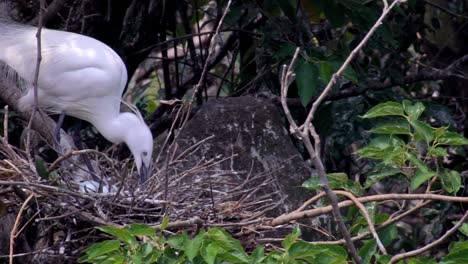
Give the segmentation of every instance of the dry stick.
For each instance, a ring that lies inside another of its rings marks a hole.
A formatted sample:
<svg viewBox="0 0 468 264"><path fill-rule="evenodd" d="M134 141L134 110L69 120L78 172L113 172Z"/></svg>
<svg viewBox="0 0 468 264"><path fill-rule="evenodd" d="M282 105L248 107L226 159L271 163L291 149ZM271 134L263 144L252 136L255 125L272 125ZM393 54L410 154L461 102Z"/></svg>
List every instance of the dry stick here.
<svg viewBox="0 0 468 264"><path fill-rule="evenodd" d="M364 216L369 226L369 230L371 230L366 235L370 234L369 233L373 235L379 248L382 253L387 254L385 248L381 242L379 238L375 228L369 215L366 208L364 206L355 196L348 192L342 191L332 191L338 194L343 195L348 197L360 210ZM307 201L300 207L294 211L293 212L293 213L297 213L302 211L308 206L315 202L326 195L324 192L322 192ZM353 238L350 240L354 241L357 240Z"/></svg>
<svg viewBox="0 0 468 264"><path fill-rule="evenodd" d="M358 198L357 199L359 202L364 203L381 201L398 200L437 200L451 202L455 202L468 203L468 197L461 197L449 196L433 194L384 194L380 195L367 196ZM288 214L282 215L276 218L271 221L270 225L275 226L291 222L292 221L300 219L307 217L313 217L324 214L330 213L332 210L332 206L327 206L323 207L302 211L304 212L293 212ZM348 207L355 204L351 201L344 201L337 204L341 208Z"/></svg>
<svg viewBox="0 0 468 264"><path fill-rule="evenodd" d="M8 126L9 112L8 105L5 105L4 110L4 120L3 124L4 130L4 141L7 145L8 143Z"/></svg>
<svg viewBox="0 0 468 264"><path fill-rule="evenodd" d="M18 228L21 217L26 207L26 206L29 202L34 196L32 193L25 201L21 207L18 213L13 227L10 233L10 239L9 258L9 263L12 264L13 264L14 245L14 241L16 237L20 234L20 232L16 233Z"/></svg>
<svg viewBox="0 0 468 264"><path fill-rule="evenodd" d="M33 84L34 98L34 102L30 119L27 128L26 151L30 163L32 163L32 158L30 154L30 133L32 125L32 121L35 115L38 110L38 83L40 67L41 62L42 58L41 51L41 35L43 24L43 13L45 6L45 0L40 0L39 19L38 27L36 35L37 43L37 56L36 65Z"/></svg>
<svg viewBox="0 0 468 264"><path fill-rule="evenodd" d="M195 86L195 87L194 91L192 95L192 99L191 103L193 100L196 96L206 76L208 69L209 62L214 52L216 44L216 39L218 38L221 27L226 16L230 8L232 1L233 0L229 0L227 4L224 12L218 24L214 34L212 38L210 40L208 54L203 67L201 75L199 81Z"/></svg>
<svg viewBox="0 0 468 264"><path fill-rule="evenodd" d="M346 68L382 23L383 20L392 8L402 0L395 0L389 7L387 2L384 0L384 8L381 15L374 25L355 49L351 53L337 72L333 74L331 79L324 90L313 104L304 124L298 129L291 122L292 117L287 115L291 113L286 113L288 120L293 128L294 134L298 135L303 142L319 175L322 187L329 198L333 209L333 213L338 223L338 227L344 238L349 251L353 258L358 263L362 262L352 241L350 234L345 225L338 207L338 201L336 196L329 186L328 181L323 163L320 157L320 137L316 132L312 122L315 113L321 103L326 97L336 82L337 78L340 77ZM282 102L283 108L287 108L285 102L290 81L288 72L283 71L282 76ZM315 146L312 145L309 134L314 138ZM293 63L291 63L288 69L289 72ZM297 50L295 55L297 57Z"/></svg>
<svg viewBox="0 0 468 264"><path fill-rule="evenodd" d="M465 221L468 217L468 211L466 211L462 218L449 230L442 236L438 239L427 245L423 247L409 252L398 254L394 256L393 256L388 264L393 264L398 262L399 261L407 258L416 256L438 245L448 238L450 236L457 231L457 230Z"/></svg>
<svg viewBox="0 0 468 264"><path fill-rule="evenodd" d="M380 239L377 233L367 210L363 204L357 200L357 199L354 195L349 192L343 191L334 191L334 193L342 195L348 197L360 210L368 224L369 228L369 230L376 241L376 243L380 251L386 256L387 252Z"/></svg>
<svg viewBox="0 0 468 264"><path fill-rule="evenodd" d="M396 0L389 6L384 8L382 14L360 43L356 47L350 54L338 71L332 75L331 79L324 90L317 99L312 106L312 108L307 117L306 121L304 122L304 131L308 132L309 127L305 124L311 124L315 113L321 103L326 97L333 87L336 82L337 78L341 76L344 71L358 53L368 41L375 32L389 12L396 5L404 1L400 0Z"/></svg>
<svg viewBox="0 0 468 264"><path fill-rule="evenodd" d="M337 195L330 189L325 169L319 155L319 150L315 149L311 142L308 131L305 129L301 131L293 119L286 101L289 86L294 79L295 75L292 70L299 53L299 48L297 48L292 60L288 67L283 65L281 76L281 102L286 116L290 124L292 134L296 136L302 141L310 156L313 164L319 175L322 189L324 190L332 206L332 211L336 221L338 224L338 228L346 242L346 245L352 257L356 263L361 263L361 259L351 239L351 236L346 226L339 210ZM314 140L319 140L318 135L313 133ZM304 126L308 128L309 124Z"/></svg>

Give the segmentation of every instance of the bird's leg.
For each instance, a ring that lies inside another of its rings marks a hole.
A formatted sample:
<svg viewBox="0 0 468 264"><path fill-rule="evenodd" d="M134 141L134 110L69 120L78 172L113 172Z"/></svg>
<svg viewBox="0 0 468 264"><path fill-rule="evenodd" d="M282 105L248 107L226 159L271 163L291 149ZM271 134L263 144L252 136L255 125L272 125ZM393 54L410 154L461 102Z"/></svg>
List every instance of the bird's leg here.
<svg viewBox="0 0 468 264"><path fill-rule="evenodd" d="M61 128L63 124L65 116L65 112L63 111L62 111L57 122L56 126L54 130L54 134L55 146L57 151L59 155L63 154L62 151L60 141L60 134Z"/></svg>
<svg viewBox="0 0 468 264"><path fill-rule="evenodd" d="M81 120L78 120L76 127L73 130L72 137L76 147L81 150L84 149L83 143L81 139L80 133L81 127ZM85 154L83 155L82 156L84 161L88 169L88 171L92 177L95 181L99 181L99 178L98 178L92 165L90 160L86 154Z"/></svg>

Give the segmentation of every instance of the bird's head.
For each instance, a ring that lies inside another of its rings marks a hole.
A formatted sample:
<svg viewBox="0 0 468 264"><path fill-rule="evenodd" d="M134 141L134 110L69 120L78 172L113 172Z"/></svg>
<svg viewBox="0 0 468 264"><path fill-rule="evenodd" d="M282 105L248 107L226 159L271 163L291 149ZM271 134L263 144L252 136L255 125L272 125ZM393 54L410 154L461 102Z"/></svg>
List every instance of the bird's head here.
<svg viewBox="0 0 468 264"><path fill-rule="evenodd" d="M131 152L134 157L135 163L139 173L140 177L140 183L144 183L150 175L152 166L153 138L151 131L142 118L132 113L124 113L126 122L127 130L124 140Z"/></svg>

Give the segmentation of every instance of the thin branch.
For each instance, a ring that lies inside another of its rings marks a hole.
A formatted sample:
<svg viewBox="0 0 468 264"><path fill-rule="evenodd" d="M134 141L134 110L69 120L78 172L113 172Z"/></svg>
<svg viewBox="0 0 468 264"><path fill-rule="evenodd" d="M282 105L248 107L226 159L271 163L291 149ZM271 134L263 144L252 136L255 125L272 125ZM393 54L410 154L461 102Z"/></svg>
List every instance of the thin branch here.
<svg viewBox="0 0 468 264"><path fill-rule="evenodd" d="M387 252L380 239L377 233L367 210L363 204L352 194L350 192L342 191L333 191L337 194L339 194L347 197L359 208L361 212L368 224L370 232L376 241L376 243L381 252L386 256Z"/></svg>
<svg viewBox="0 0 468 264"><path fill-rule="evenodd" d="M395 0L392 4L384 9L381 15L374 25L369 31L363 39L355 48L350 54L338 71L332 75L331 79L324 90L314 103L311 110L308 115L304 124L308 124L312 121L316 111L321 103L326 98L328 94L331 90L336 82L337 78L341 76L344 71L358 53L364 46L382 23L382 22L388 14L393 8L395 6L401 2L401 0ZM308 129L308 125L304 126L305 131L309 130Z"/></svg>
<svg viewBox="0 0 468 264"><path fill-rule="evenodd" d="M13 264L14 246L14 241L16 237L21 233L19 232L17 232L20 221L23 213L26 207L29 202L34 196L32 193L25 201L22 205L18 213L12 229L10 233L10 239L9 258L9 263L12 264Z"/></svg>
<svg viewBox="0 0 468 264"><path fill-rule="evenodd" d="M438 245L443 242L450 236L457 231L459 227L463 224L468 217L468 211L466 211L462 218L449 230L442 236L438 239L427 245L419 249L404 253L398 254L392 257L389 263L389 264L393 264L398 262L399 261L407 258L416 256Z"/></svg>
<svg viewBox="0 0 468 264"><path fill-rule="evenodd" d="M381 195L376 195L357 198L358 202L364 203L381 201L400 200L436 200L449 202L453 202L468 203L468 197L461 197L449 196L433 194L383 194ZM282 215L276 218L271 221L270 225L275 226L291 222L292 221L297 220L308 217L313 217L332 212L332 206L330 205L324 207L307 210L300 212L293 212L288 214ZM348 207L355 204L351 201L344 201L337 204L341 208Z"/></svg>

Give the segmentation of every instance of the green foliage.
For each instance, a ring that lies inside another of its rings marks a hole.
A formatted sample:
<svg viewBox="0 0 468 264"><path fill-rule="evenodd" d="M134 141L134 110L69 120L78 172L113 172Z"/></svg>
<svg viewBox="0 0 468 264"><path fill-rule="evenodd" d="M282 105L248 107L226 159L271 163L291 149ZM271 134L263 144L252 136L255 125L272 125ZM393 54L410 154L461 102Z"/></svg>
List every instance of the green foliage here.
<svg viewBox="0 0 468 264"><path fill-rule="evenodd" d="M348 191L357 196L362 195L364 191L363 187L357 182L348 179L348 176L344 173L331 173L327 175L329 183L330 188L335 189L342 189ZM322 186L318 177L312 177L305 181L302 186L310 190L320 190Z"/></svg>
<svg viewBox="0 0 468 264"><path fill-rule="evenodd" d="M176 234L167 238L159 234L157 235L154 229L146 225L138 224L133 224L123 228L111 227L101 227L100 230L117 238L117 240L106 240L95 244L85 250L85 255L80 258L79 263L116 263L129 264L143 263L147 264L154 263L206 263L210 264L221 263L243 263L247 264L262 263L321 263L325 264L332 263L346 263L348 256L346 250L340 246L332 245L316 245L297 240L302 235L298 226L284 240L281 244L285 251L274 250L266 254L263 246L257 247L250 255L246 253L239 241L235 239L222 229L218 228L211 228L207 231L203 230L193 238L189 237L187 233Z"/></svg>
<svg viewBox="0 0 468 264"><path fill-rule="evenodd" d="M360 149L356 153L362 157L380 160L377 168L369 174L365 185L366 189L373 184L387 177L399 174L406 175L410 182L411 189L416 189L433 178L441 182L443 189L449 193L457 193L461 187L461 176L459 172L444 168L441 159L449 154L442 146L456 146L468 144L468 139L456 133L449 131L447 127L433 127L420 119L425 109L424 105L420 102L413 104L405 99L402 104L395 102L388 102L377 105L370 109L362 118L366 119L375 118L391 118L371 129L370 132L377 135L366 147Z"/></svg>

